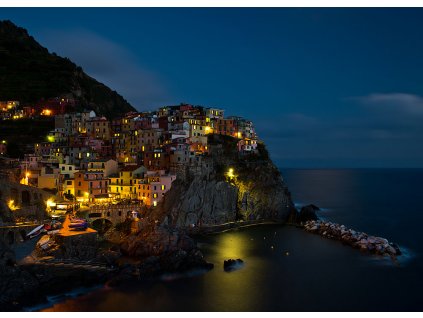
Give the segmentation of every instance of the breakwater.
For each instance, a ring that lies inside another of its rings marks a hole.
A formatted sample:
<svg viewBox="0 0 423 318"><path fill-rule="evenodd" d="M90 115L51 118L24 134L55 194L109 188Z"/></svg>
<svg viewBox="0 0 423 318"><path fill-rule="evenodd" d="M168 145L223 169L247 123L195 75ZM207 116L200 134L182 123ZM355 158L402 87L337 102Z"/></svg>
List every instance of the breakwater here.
<svg viewBox="0 0 423 318"><path fill-rule="evenodd" d="M390 242L385 238L369 235L363 232L359 232L352 229L349 229L342 225L330 222L324 222L319 220L315 221L314 220L305 222L304 229L309 232L318 234L324 237L340 241L355 248L377 254L382 255L387 255L394 257L401 255L401 251L395 243Z"/></svg>

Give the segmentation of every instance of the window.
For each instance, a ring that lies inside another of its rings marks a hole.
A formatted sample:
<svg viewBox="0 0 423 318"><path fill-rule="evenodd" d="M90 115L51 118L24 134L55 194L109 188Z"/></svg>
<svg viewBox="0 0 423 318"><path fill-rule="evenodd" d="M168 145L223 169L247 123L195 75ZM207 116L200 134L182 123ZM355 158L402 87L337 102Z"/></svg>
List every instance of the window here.
<svg viewBox="0 0 423 318"><path fill-rule="evenodd" d="M165 185L162 185L161 188L161 190L165 190Z"/></svg>
<svg viewBox="0 0 423 318"><path fill-rule="evenodd" d="M154 193L153 196L153 198L157 198L158 194L157 196L157 193Z"/></svg>

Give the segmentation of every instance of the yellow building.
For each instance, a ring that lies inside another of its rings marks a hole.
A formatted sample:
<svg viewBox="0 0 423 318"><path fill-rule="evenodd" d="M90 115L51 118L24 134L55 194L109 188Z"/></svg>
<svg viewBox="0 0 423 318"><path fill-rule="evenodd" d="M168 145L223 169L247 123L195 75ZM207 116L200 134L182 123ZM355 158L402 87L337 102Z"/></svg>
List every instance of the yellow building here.
<svg viewBox="0 0 423 318"><path fill-rule="evenodd" d="M123 199L137 199L137 184L142 177L146 170L145 166L129 165L119 170L121 171L117 174L110 176L109 193L118 198Z"/></svg>
<svg viewBox="0 0 423 318"><path fill-rule="evenodd" d="M63 186L63 194L71 195L75 196L75 184L74 179L66 179L68 180L64 180L63 183L62 188Z"/></svg>
<svg viewBox="0 0 423 318"><path fill-rule="evenodd" d="M55 169L48 167L43 167L41 170L39 177L38 175L38 180L37 187L41 189L56 189L58 188L60 173L59 174L59 169L55 168Z"/></svg>

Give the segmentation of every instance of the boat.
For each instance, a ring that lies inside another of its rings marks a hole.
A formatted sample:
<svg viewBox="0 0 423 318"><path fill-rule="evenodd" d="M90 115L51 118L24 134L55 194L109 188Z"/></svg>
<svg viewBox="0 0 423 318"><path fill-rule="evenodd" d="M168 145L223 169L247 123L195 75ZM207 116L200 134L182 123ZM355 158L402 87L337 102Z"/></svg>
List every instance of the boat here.
<svg viewBox="0 0 423 318"><path fill-rule="evenodd" d="M28 239L31 239L38 236L45 231L44 224L38 226L26 235L27 240Z"/></svg>
<svg viewBox="0 0 423 318"><path fill-rule="evenodd" d="M69 229L74 230L86 230L88 227L88 223L84 220L80 221L78 221L76 222L72 221L69 225Z"/></svg>
<svg viewBox="0 0 423 318"><path fill-rule="evenodd" d="M45 250L49 249L53 244L54 246L54 241L52 240L51 239L49 235L43 235L40 240L37 243L37 247L38 245L41 249Z"/></svg>

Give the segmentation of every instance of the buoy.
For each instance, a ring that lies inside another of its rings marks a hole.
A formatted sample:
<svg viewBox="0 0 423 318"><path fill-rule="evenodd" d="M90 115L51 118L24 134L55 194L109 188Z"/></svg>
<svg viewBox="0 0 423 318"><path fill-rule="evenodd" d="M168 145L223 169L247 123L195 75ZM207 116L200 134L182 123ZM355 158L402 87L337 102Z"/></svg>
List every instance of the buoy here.
<svg viewBox="0 0 423 318"><path fill-rule="evenodd" d="M285 255L288 256L289 256L289 252L285 252Z"/></svg>

